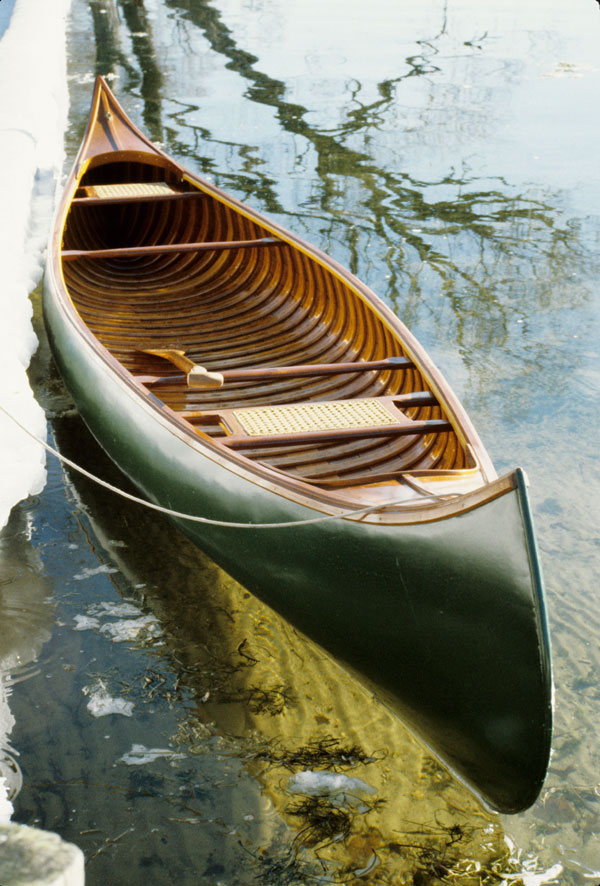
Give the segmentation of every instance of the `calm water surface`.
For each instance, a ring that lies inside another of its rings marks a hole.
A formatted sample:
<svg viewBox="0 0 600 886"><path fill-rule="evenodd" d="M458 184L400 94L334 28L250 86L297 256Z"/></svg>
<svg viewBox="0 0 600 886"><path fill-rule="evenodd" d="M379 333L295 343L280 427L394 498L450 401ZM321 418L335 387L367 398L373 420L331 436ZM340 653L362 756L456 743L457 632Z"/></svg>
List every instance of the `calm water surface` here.
<svg viewBox="0 0 600 886"><path fill-rule="evenodd" d="M187 165L309 239L360 275L415 332L465 403L500 472L519 463L528 471L547 586L555 660L556 729L551 769L541 798L529 812L508 818L489 813L338 665L230 579L165 522L51 463L45 492L15 508L1 541L0 601L5 629L2 652L15 678L9 703L16 722L8 764L18 790L17 751L24 783L15 800L15 819L57 831L85 850L87 884L299 884L325 882L383 884L598 884L600 880L599 690L598 483L600 188L597 172L600 12L593 0L505 3L429 0L352 2L344 0L74 0L69 34L71 109L69 163L81 138L95 73L104 73L139 126ZM43 342L31 375L49 419L49 430L62 452L119 485L125 482L93 443L69 402Z"/></svg>

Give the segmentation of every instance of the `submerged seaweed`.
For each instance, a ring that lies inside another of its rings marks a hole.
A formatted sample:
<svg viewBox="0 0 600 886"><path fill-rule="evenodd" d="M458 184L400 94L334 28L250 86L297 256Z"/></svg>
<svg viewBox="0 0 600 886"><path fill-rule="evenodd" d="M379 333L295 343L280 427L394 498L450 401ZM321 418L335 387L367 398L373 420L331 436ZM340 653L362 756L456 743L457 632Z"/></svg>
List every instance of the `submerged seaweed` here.
<svg viewBox="0 0 600 886"><path fill-rule="evenodd" d="M340 771L353 768L358 765L374 762L377 758L369 755L356 744L347 746L342 745L336 737L326 736L320 739L314 739L307 744L293 750L283 749L278 741L269 742L268 746L254 754L252 758L257 761L261 760L273 765L279 765L289 770L303 769Z"/></svg>
<svg viewBox="0 0 600 886"><path fill-rule="evenodd" d="M294 839L294 841L308 847L315 847L345 839L350 835L353 817L352 810L340 808L327 797L313 796L303 798L287 807L286 812L293 817L303 819L303 826Z"/></svg>

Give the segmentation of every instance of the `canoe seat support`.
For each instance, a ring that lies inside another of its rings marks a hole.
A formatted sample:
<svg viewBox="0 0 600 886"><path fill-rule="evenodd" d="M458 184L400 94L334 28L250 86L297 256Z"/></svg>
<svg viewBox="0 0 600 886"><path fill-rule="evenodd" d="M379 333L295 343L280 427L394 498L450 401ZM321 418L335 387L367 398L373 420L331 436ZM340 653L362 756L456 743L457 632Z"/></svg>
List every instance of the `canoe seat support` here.
<svg viewBox="0 0 600 886"><path fill-rule="evenodd" d="M208 197L206 193L196 188L192 190L176 185L165 182L126 182L118 184L90 185L82 187L72 202L83 207L106 204L150 202Z"/></svg>
<svg viewBox="0 0 600 886"><path fill-rule="evenodd" d="M452 431L452 425L444 419L413 420L401 410L407 408L435 404L435 398L427 391L412 394L348 400L308 402L267 407L224 409L216 411L186 411L180 414L201 432L209 428L218 428L222 436L216 437L222 445L234 449L255 449L287 445L310 444L366 438L423 435Z"/></svg>

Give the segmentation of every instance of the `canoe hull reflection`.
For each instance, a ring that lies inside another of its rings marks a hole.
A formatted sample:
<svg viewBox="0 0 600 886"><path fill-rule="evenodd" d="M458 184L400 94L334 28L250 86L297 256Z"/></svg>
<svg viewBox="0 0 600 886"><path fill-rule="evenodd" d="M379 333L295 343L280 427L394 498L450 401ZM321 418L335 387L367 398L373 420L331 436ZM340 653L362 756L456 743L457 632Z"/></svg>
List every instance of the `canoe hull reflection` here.
<svg viewBox="0 0 600 886"><path fill-rule="evenodd" d="M355 671L385 703L414 728L437 755L490 806L514 813L533 803L545 778L551 739L551 667L543 592L524 477L519 469L499 479L463 409L413 337L366 288L326 256L181 168L147 141L130 123L101 79L95 91L90 124L59 210L50 246L44 296L45 321L56 362L83 419L107 453L150 500L172 510L235 523L277 523L325 517L372 505L373 513L292 528L245 529L178 521L182 530L239 581ZM301 404L308 419L346 402L389 409L388 426L369 425L332 430L292 429L281 443L264 434L246 444L243 407L263 421L287 420L286 404ZM267 366L288 368L288 375L225 381L223 388L196 391L167 359L147 353L152 347L191 352L220 374ZM170 178L170 196L158 187L135 199L126 184L121 196L102 187L132 169L138 178L146 165L155 179ZM348 362L398 360L397 366L308 378L288 367ZM277 238L284 245L161 251L161 244L184 242L191 244ZM121 245L137 254L119 253L119 235L135 217L138 234ZM186 195L181 201L174 183L185 179ZM250 251L269 257L243 260ZM179 207L161 214L160 203ZM240 226L223 220L240 214ZM200 352L200 334L211 342ZM352 332L353 346L341 345ZM328 308L327 285L335 304Z"/></svg>

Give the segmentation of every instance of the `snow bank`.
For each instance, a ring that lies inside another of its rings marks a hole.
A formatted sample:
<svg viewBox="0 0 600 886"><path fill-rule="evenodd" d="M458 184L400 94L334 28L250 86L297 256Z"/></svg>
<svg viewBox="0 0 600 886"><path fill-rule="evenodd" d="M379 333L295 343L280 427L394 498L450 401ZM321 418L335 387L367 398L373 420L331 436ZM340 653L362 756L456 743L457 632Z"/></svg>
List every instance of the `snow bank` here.
<svg viewBox="0 0 600 886"><path fill-rule="evenodd" d="M12 804L8 798L11 792L10 787L9 780L6 775L1 759L4 755L4 749L6 742L4 737L10 733L15 723L15 721L8 704L6 687L4 675L0 673L0 826L7 823L10 819L13 812Z"/></svg>
<svg viewBox="0 0 600 886"><path fill-rule="evenodd" d="M38 343L31 326L31 308L28 295L41 279L44 250L53 208L57 177L63 158L63 135L66 125L68 105L65 41L66 21L70 0L56 0L41 3L37 0L17 0L8 19L8 3L0 32L0 138L2 162L0 169L0 404L37 435L45 437L44 413L35 401L26 376L26 369ZM45 457L40 447L32 441L8 418L0 412L0 528L5 525L13 505L23 498L42 490L45 480Z"/></svg>
<svg viewBox="0 0 600 886"><path fill-rule="evenodd" d="M0 158L0 400L0 404L37 435L46 438L44 413L35 401L25 371L38 344L31 325L32 310L28 295L41 279L44 249L53 208L57 177L63 158L63 135L67 120L68 96L66 75L65 26L70 0L56 0L41 3L37 0L10 0L4 5L0 24ZM10 419L0 413L0 529L6 524L12 506L23 498L42 490L45 480L45 461L43 450L26 436ZM6 698L5 675L10 669L10 662L0 662L0 751L14 723ZM0 822L6 822L12 812L5 776L0 772Z"/></svg>

